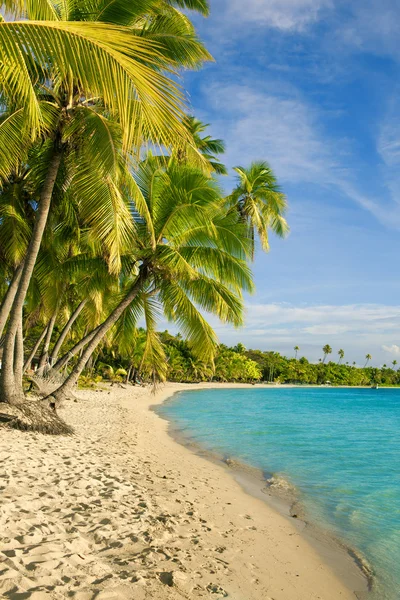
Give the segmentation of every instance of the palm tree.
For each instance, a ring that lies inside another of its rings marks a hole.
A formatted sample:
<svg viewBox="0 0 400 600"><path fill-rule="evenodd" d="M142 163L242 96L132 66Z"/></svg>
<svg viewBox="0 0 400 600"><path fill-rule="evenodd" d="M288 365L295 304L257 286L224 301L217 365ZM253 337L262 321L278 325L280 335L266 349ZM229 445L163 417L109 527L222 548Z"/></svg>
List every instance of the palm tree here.
<svg viewBox="0 0 400 600"><path fill-rule="evenodd" d="M395 368L398 363L397 364L397 360L393 360L392 363L394 370Z"/></svg>
<svg viewBox="0 0 400 600"><path fill-rule="evenodd" d="M223 175L227 175L227 169L215 156L225 152L225 146L223 141L219 139L213 139L210 135L204 136L200 135L210 126L191 116L186 116L185 123L196 148L206 160L211 167L211 170L218 174ZM178 160L182 161L187 158L188 153L185 149L189 149L187 143L186 146L177 150L177 154Z"/></svg>
<svg viewBox="0 0 400 600"><path fill-rule="evenodd" d="M339 357L339 363L337 364L341 364L342 359L343 360L345 353L343 349L339 349L338 353Z"/></svg>
<svg viewBox="0 0 400 600"><path fill-rule="evenodd" d="M143 359L152 365L154 379L164 380L167 368L163 348L156 329L158 311L162 309L169 320L176 322L189 342L196 357L208 361L214 358L217 347L215 333L199 311L204 310L218 316L222 321L240 325L243 318L242 290L250 291L253 287L251 275L247 262L251 254L251 241L247 235L247 228L235 212L226 215L218 188L214 182L198 170L177 164L170 164L167 170L161 169L157 161L150 159L143 163L135 177L137 184L134 205L136 232L135 245L131 251L131 269L126 275L124 295L101 325L92 332L93 336L64 383L52 395L57 401L71 392L87 362L99 343L129 307L137 320L143 315L146 323L147 337Z"/></svg>
<svg viewBox="0 0 400 600"><path fill-rule="evenodd" d="M233 351L240 354L244 354L246 352L246 348L243 344L239 342L233 349Z"/></svg>
<svg viewBox="0 0 400 600"><path fill-rule="evenodd" d="M326 363L325 362L327 355L331 354L332 352L332 348L327 344L322 348L324 355L322 362L322 363Z"/></svg>
<svg viewBox="0 0 400 600"><path fill-rule="evenodd" d="M227 199L227 203L230 208L239 212L242 220L248 226L253 242L253 255L254 249L255 231L258 234L263 250L268 252L269 248L268 232L270 228L278 237L283 237L288 233L289 228L284 216L287 206L286 198L279 188L276 178L267 162L253 162L249 168L235 167L238 183L234 191Z"/></svg>
<svg viewBox="0 0 400 600"><path fill-rule="evenodd" d="M366 357L366 361L364 365L364 369L366 367L368 363L372 358L373 357L369 354L366 354L365 359Z"/></svg>
<svg viewBox="0 0 400 600"><path fill-rule="evenodd" d="M172 158L176 160L181 164L185 164L189 163L203 170L208 174L216 173L220 175L227 175L227 168L219 161L216 155L225 153L225 145L223 141L219 139L214 139L209 136L200 135L206 130L209 125L204 123L192 116L186 116L184 120L184 124L189 134L189 139L182 139L172 150L172 155L168 154L157 155L154 157L158 162L161 167L167 167L169 162Z"/></svg>
<svg viewBox="0 0 400 600"><path fill-rule="evenodd" d="M295 354L295 359L297 359L297 355L300 349L300 348L297 344L294 348Z"/></svg>
<svg viewBox="0 0 400 600"><path fill-rule="evenodd" d="M23 261L32 231L33 223L33 211L31 207L34 199L33 191L27 183L27 170L22 169L0 185L0 257L1 271L0 275L6 286L2 291L3 300L0 306L0 340L11 308L18 288L23 266Z"/></svg>
<svg viewBox="0 0 400 600"><path fill-rule="evenodd" d="M41 153L39 180L34 226L24 260L13 302L9 310L0 383L0 399L13 405L23 402L21 367L13 371L17 340L21 341L23 307L41 244L57 182L65 171L75 172L75 184L86 197L87 219L96 214L103 223L100 227L107 238L106 225L111 207L121 202L117 184L118 160L129 166L129 156L137 155L143 142L153 142L168 146L180 137L190 137L183 123L182 95L172 78L166 76L181 66L194 67L210 57L198 40L188 19L176 11L171 11L167 2L119 0L117 10L114 3L105 4L102 0L28 2L7 0L2 5L11 16L11 21L2 20L0 27L0 61L2 65L2 77L0 83L0 184L32 161L32 153ZM182 1L175 4L207 11L205 1ZM122 151L114 152L120 138Z"/></svg>

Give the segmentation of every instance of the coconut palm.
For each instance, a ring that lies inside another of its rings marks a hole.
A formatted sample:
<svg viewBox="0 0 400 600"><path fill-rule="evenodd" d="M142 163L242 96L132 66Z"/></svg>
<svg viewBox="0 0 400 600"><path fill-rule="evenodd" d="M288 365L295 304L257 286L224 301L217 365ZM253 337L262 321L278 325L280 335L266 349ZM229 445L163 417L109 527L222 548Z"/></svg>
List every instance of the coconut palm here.
<svg viewBox="0 0 400 600"><path fill-rule="evenodd" d="M339 363L337 364L341 364L342 359L343 360L345 353L343 349L339 349L338 353L339 357Z"/></svg>
<svg viewBox="0 0 400 600"><path fill-rule="evenodd" d="M280 190L275 176L267 162L253 162L249 168L235 167L238 182L234 191L227 199L227 204L230 208L238 211L244 223L248 226L253 242L253 255L254 249L255 234L257 233L264 251L269 251L269 240L268 233L271 229L278 237L283 237L290 231L284 215L287 207L286 197Z"/></svg>
<svg viewBox="0 0 400 600"><path fill-rule="evenodd" d="M297 355L300 349L300 348L297 344L294 348L295 354L295 359L297 359Z"/></svg>
<svg viewBox="0 0 400 600"><path fill-rule="evenodd" d="M32 202L34 198L33 191L27 183L27 170L21 169L0 186L0 276L4 284L4 289L0 291L0 295L3 299L0 305L0 340L17 291L23 267L23 261L32 231L33 217Z"/></svg>
<svg viewBox="0 0 400 600"><path fill-rule="evenodd" d="M322 362L323 363L325 363L326 357L330 354L332 353L332 348L327 344L322 348L324 355Z"/></svg>
<svg viewBox="0 0 400 600"><path fill-rule="evenodd" d="M369 354L368 355L367 353L365 357L366 361L364 365L364 369L366 367L369 362L372 358L373 357Z"/></svg>
<svg viewBox="0 0 400 600"><path fill-rule="evenodd" d="M208 135L204 136L202 135L209 125L204 123L192 116L187 116L184 122L191 135L195 147L205 159L211 167L211 170L220 175L227 175L227 168L217 159L217 155L225 153L225 146L223 141L219 139L214 139ZM188 152L192 146L187 144L177 151L177 156L178 160L183 161L188 157L190 161L191 152Z"/></svg>
<svg viewBox="0 0 400 600"><path fill-rule="evenodd" d="M395 368L398 363L397 364L397 360L393 360L392 363L393 368L395 369Z"/></svg>
<svg viewBox="0 0 400 600"><path fill-rule="evenodd" d="M233 349L233 351L240 354L244 354L245 353L247 349L246 348L243 344L239 342Z"/></svg>
<svg viewBox="0 0 400 600"><path fill-rule="evenodd" d="M192 116L188 116L184 118L184 123L190 136L188 140L183 139L173 148L172 155L173 159L177 160L181 164L190 164L204 170L204 172L209 174L214 173L221 175L227 175L226 167L219 161L217 155L225 153L225 145L223 141L219 139L214 139L210 136L202 136L201 134L206 130L209 125L204 123ZM167 166L171 157L170 153L156 156L160 166Z"/></svg>
<svg viewBox="0 0 400 600"><path fill-rule="evenodd" d="M70 173L75 169L75 184L86 197L87 218L101 213L103 235L107 237L105 222L109 216L109 209L120 202L120 194L115 176L119 162L138 152L143 143L150 142L167 145L188 134L182 122L182 94L169 75L181 66L193 67L210 57L198 40L188 19L170 7L170 3L153 0L104 2L99 0L29 2L8 0L2 4L12 20L0 22L0 61L2 65L0 80L1 115L0 124L0 185L31 161L32 152L41 152L41 168L34 227L25 256L9 318L4 344L3 364L0 383L0 398L12 404L23 401L21 376L16 377L13 366L17 339L21 340L23 308L48 217L53 194L64 171ZM206 10L206 3L198 1L174 4ZM121 139L121 152L115 153L116 140ZM112 210L111 219L119 218L117 211Z"/></svg>
<svg viewBox="0 0 400 600"><path fill-rule="evenodd" d="M137 186L133 191L135 223L135 244L131 251L131 267L125 275L126 279L120 298L107 318L96 330L70 374L53 396L57 401L70 393L90 357L100 342L129 307L137 321L143 314L146 324L147 336L143 359L152 365L154 380L166 378L166 360L156 328L159 311L163 311L166 317L177 324L192 347L195 356L206 361L213 361L217 347L215 334L200 311L206 311L219 317L222 321L240 325L243 317L242 291L252 290L252 280L247 261L251 253L251 241L247 234L248 229L235 212L226 215L219 190L215 182L198 170L177 164L170 164L167 170L160 168L157 161L151 159L142 164L135 178Z"/></svg>

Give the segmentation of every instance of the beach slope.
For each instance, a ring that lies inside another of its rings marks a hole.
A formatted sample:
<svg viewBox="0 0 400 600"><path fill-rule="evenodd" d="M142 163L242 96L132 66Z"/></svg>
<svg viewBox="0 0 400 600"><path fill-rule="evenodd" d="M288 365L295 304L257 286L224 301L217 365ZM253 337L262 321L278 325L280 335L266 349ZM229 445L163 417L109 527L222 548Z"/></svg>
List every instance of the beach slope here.
<svg viewBox="0 0 400 600"><path fill-rule="evenodd" d="M261 500L246 493L226 469L199 456L174 441L168 434L168 424L148 408L185 386L168 383L153 396L148 388L114 387L99 391L78 391L78 401L68 401L61 414L76 430L74 437L53 437L0 429L1 499L0 526L0 598L102 600L147 600L212 598L231 598L235 600L355 600L354 589L365 589L365 581L348 558L348 568L353 578L351 586L327 564L303 536L298 525L281 515Z"/></svg>

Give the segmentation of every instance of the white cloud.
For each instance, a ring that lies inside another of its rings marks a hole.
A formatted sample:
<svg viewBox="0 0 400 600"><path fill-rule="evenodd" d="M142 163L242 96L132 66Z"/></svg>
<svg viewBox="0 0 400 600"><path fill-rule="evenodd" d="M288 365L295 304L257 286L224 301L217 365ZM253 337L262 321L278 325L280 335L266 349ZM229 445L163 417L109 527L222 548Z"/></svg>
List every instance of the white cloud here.
<svg viewBox="0 0 400 600"><path fill-rule="evenodd" d="M225 85L217 84L208 92L214 103L213 108L223 115L223 122L214 121L214 125L225 132L224 137L227 143L227 161L231 164L240 164L244 156L247 162L267 155L279 177L289 181L329 182L335 179L334 170L339 167L318 129L317 115L314 109L295 94L275 95L261 91L256 91L245 84L231 84Z"/></svg>
<svg viewBox="0 0 400 600"><path fill-rule="evenodd" d="M299 306L275 303L265 304L248 304L245 326L238 330L222 324L211 318L213 326L222 342L233 345L241 340L247 347L280 351L284 354L291 356L294 344L301 347L301 354L314 361L321 357L321 347L327 343L331 345L335 356L339 348L344 348L346 355L346 361L356 361L361 365L367 352L372 354L374 365L383 364L387 358L387 352L400 355L399 335L395 332L400 332L400 305L392 306L373 304L331 305L309 305Z"/></svg>
<svg viewBox="0 0 400 600"><path fill-rule="evenodd" d="M382 348L385 352L387 352L391 354L398 355L400 354L400 348L398 345L394 344L390 346L383 345Z"/></svg>
<svg viewBox="0 0 400 600"><path fill-rule="evenodd" d="M398 1L394 0L382 0L378 3L374 0L357 0L345 5L348 11L350 9L351 13L346 15L346 19L340 19L337 31L337 37L350 48L354 48L359 51L366 51L381 55L390 55L396 58L400 57L398 41L398 23L400 14ZM337 2L335 6L340 7L344 2Z"/></svg>
<svg viewBox="0 0 400 600"><path fill-rule="evenodd" d="M226 163L232 166L257 159L266 156L281 183L310 183L334 189L370 213L386 227L400 229L400 178L399 174L400 158L400 122L391 130L392 120L388 118L379 140L382 157L394 167L386 173L387 192L377 198L369 196L361 190L349 165L352 161L348 140L334 138L320 127L325 115L322 110L316 108L302 98L295 88L289 87L275 94L263 91L261 83L257 90L244 83L218 84L207 87L207 93L212 103L211 109L220 117L212 120L214 131L227 142Z"/></svg>
<svg viewBox="0 0 400 600"><path fill-rule="evenodd" d="M347 332L361 333L381 331L391 333L394 328L400 329L400 306L387 306L371 304L333 306L329 305L309 306L295 306L284 304L253 304L248 307L247 316L247 323L251 328L253 324L272 327L288 324L296 325L301 332L307 335L316 335L325 334L337 335Z"/></svg>
<svg viewBox="0 0 400 600"><path fill-rule="evenodd" d="M265 27L275 28L284 31L301 31L319 20L322 10L331 7L331 0L248 0L244 2L241 0L225 0L224 8L237 22L250 21L257 23Z"/></svg>
<svg viewBox="0 0 400 600"><path fill-rule="evenodd" d="M387 111L381 123L380 129L377 142L377 149L383 161L383 176L392 199L393 203L397 208L397 219L400 211L400 177L399 173L400 163L400 103L398 100L398 92L390 99ZM392 218L392 213L388 218Z"/></svg>

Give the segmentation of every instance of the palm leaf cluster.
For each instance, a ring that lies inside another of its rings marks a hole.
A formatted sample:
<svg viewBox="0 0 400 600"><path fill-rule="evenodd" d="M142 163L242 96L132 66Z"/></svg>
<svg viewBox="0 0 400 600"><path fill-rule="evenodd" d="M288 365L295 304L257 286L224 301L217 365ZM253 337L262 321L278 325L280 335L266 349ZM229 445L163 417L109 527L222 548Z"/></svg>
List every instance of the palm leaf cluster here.
<svg viewBox="0 0 400 600"><path fill-rule="evenodd" d="M208 14L207 0L34 0L2 2L3 18L0 23L0 336L3 361L0 379L0 401L16 404L24 403L23 376L39 353L39 375L63 376L63 382L52 395L53 401L69 393L84 369L101 360L105 347L124 356L132 356L132 367L156 381L166 379L167 359L158 328L161 317L175 323L185 337L195 358L212 368L217 350L217 339L206 314L239 327L243 322L243 294L254 290L249 264L253 258L256 233L266 250L268 228L282 236L287 230L284 214L286 202L267 163L256 163L249 169L236 169L241 179L236 190L226 199L215 177L227 172L219 157L225 149L222 141L205 134L206 126L187 114L177 76L182 68L196 68L210 58L183 8Z"/></svg>

